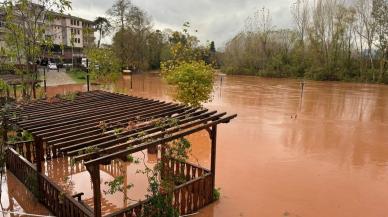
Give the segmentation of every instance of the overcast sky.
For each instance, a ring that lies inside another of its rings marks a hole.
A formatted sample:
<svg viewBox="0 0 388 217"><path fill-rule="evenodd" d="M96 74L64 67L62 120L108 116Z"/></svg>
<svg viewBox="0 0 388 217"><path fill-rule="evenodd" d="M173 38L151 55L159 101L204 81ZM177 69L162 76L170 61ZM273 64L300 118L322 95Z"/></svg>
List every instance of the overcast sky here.
<svg viewBox="0 0 388 217"><path fill-rule="evenodd" d="M278 27L291 27L292 23L291 19L290 8L293 0L132 0L132 3L138 6L147 12L151 17L154 28L162 30L168 28L175 30L181 30L183 22L189 21L193 29L198 29L197 35L201 42L211 41L215 41L217 47L222 47L225 42L231 38L243 28L245 19L252 14L258 9L264 6L269 9L272 16L272 23ZM73 9L72 14L84 18L93 20L96 16L104 16L107 9L111 7L113 0L73 0ZM111 41L110 37L105 40L106 44Z"/></svg>

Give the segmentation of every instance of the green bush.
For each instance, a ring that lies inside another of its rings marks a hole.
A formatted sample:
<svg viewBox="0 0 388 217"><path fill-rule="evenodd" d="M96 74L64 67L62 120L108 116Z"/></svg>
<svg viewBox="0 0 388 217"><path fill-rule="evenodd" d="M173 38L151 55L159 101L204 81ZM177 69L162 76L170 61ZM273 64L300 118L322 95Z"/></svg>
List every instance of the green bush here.
<svg viewBox="0 0 388 217"><path fill-rule="evenodd" d="M213 190L213 200L216 201L220 199L221 194L220 190L222 190L220 188L216 188L214 189Z"/></svg>
<svg viewBox="0 0 388 217"><path fill-rule="evenodd" d="M119 60L111 49L107 48L92 48L87 51L87 55L89 59L89 67L91 79L97 81L95 82L107 83L111 82L117 79L121 73L121 69L120 65Z"/></svg>
<svg viewBox="0 0 388 217"><path fill-rule="evenodd" d="M183 61L177 63L173 65L162 63L162 70L163 76L168 83L176 87L175 100L179 101L187 105L194 106L200 106L202 103L210 101L213 88L213 81L214 71L210 65L206 65L204 61L195 61L187 62Z"/></svg>

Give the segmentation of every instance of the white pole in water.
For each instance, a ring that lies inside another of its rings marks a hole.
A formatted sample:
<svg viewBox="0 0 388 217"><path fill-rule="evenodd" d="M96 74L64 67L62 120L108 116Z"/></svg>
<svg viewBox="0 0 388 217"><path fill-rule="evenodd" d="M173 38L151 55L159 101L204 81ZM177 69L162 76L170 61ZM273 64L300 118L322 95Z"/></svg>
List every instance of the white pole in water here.
<svg viewBox="0 0 388 217"><path fill-rule="evenodd" d="M41 215L33 214L18 212L6 211L0 210L1 213L5 213L18 215L21 216L19 215L27 216L42 217L54 217L56 216L46 215Z"/></svg>

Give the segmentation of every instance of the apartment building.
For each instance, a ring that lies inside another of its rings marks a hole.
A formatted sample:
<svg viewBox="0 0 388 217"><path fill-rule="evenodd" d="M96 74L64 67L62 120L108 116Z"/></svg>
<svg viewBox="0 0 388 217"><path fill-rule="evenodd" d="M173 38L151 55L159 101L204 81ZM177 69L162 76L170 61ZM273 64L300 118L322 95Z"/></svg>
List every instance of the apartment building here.
<svg viewBox="0 0 388 217"><path fill-rule="evenodd" d="M56 59L64 61L69 63L74 61L76 62L80 62L82 57L86 57L84 51L86 47L93 46L95 39L94 33L95 33L94 25L93 21L70 15L71 14L64 14L49 12L53 14L53 19L49 21L46 21L47 26L45 30L45 37L53 39L54 46L52 49L51 56L46 58ZM6 47L5 39L5 35L7 31L5 27L4 15L0 10L0 47Z"/></svg>
<svg viewBox="0 0 388 217"><path fill-rule="evenodd" d="M54 54L61 57L66 61L73 57L77 59L81 58L85 56L84 51L85 48L94 45L95 38L94 33L95 31L93 22L85 19L70 15L60 14L55 14L54 18L48 26L46 32L46 37L51 37L54 43Z"/></svg>

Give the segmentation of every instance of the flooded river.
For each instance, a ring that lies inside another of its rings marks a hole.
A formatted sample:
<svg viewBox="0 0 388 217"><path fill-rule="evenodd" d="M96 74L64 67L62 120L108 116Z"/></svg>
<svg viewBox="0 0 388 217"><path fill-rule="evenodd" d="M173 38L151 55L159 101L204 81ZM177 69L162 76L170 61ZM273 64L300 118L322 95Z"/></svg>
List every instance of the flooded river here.
<svg viewBox="0 0 388 217"><path fill-rule="evenodd" d="M271 79L243 76L226 76L217 78L212 102L206 104L205 107L238 114L237 118L230 123L219 127L217 152L216 185L221 188L221 200L200 211L198 217L264 216L321 217L373 217L388 216L388 86L344 83L306 81L302 95L300 81L288 79ZM125 77L112 87L97 87L139 96L165 100L171 100L169 96L170 90L157 75L134 75L132 90L130 86L130 77ZM197 135L194 139L193 155L203 165L209 165L210 145L204 135ZM50 95L77 90L85 90L85 85L67 85L48 88Z"/></svg>

